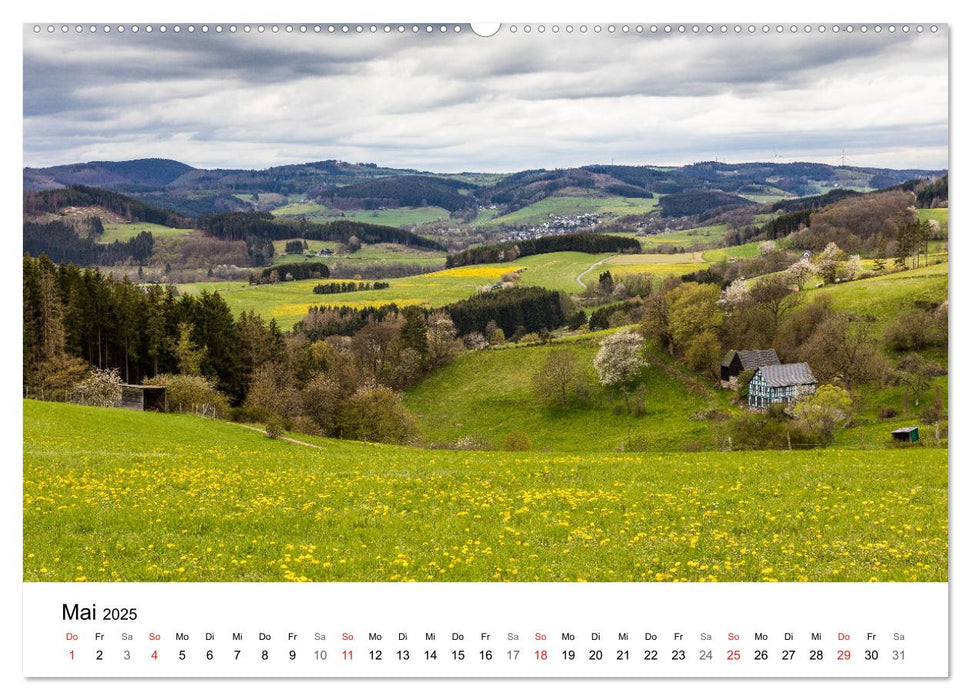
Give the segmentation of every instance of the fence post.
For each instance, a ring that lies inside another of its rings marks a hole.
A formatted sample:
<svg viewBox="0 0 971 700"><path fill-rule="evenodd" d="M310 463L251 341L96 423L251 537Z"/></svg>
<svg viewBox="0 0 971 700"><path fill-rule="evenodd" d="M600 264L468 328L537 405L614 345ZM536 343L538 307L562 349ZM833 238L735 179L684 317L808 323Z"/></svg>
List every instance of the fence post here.
<svg viewBox="0 0 971 700"><path fill-rule="evenodd" d="M787 442L788 450L791 451L792 447L790 431L787 430Z"/></svg>

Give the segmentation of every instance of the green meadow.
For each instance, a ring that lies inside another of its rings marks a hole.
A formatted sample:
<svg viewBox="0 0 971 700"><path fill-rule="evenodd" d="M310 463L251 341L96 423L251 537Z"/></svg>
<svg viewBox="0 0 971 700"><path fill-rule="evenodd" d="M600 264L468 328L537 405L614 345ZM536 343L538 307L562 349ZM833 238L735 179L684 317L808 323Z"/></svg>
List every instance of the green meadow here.
<svg viewBox="0 0 971 700"><path fill-rule="evenodd" d="M339 263L343 265L360 266L383 264L396 264L419 265L430 268L445 266L446 258L443 252L418 249L396 244L379 243L364 246L352 253L342 253L314 259L329 264ZM327 248L337 251L342 244L332 241L323 241L307 240L306 254L285 254L286 240L274 241L275 256L274 264L305 261L308 256L315 256L318 251Z"/></svg>
<svg viewBox="0 0 971 700"><path fill-rule="evenodd" d="M193 229L185 229L173 228L159 224L140 222L133 223L113 224L104 224L104 231L98 238L98 242L103 244L127 241L133 238L143 231L149 231L154 238L177 238L190 234Z"/></svg>
<svg viewBox="0 0 971 700"><path fill-rule="evenodd" d="M358 307L393 304L403 307L411 305L437 307L469 297L480 287L498 282L503 274L519 269L519 264L485 265L456 268L416 276L388 279L390 286L385 289L321 295L313 294L313 288L325 280L313 279L252 286L245 282L232 282L196 283L177 285L181 292L197 293L203 290L218 291L235 315L245 311L255 311L267 319L274 318L286 330L303 318L311 306L339 306L344 305ZM325 281L342 281L329 278Z"/></svg>
<svg viewBox="0 0 971 700"><path fill-rule="evenodd" d="M903 312L915 308L917 304L938 305L948 297L948 262L895 273L807 290L801 293L806 300L819 296L825 296L829 298L834 308L854 313L871 319L877 331L884 328Z"/></svg>
<svg viewBox="0 0 971 700"><path fill-rule="evenodd" d="M588 213L593 214L611 214L618 217L633 214L648 213L656 208L657 200L652 198L604 197L582 196L556 196L542 199L532 204L507 214L486 220L481 224L487 227L536 225L549 220L551 214L564 216Z"/></svg>
<svg viewBox="0 0 971 700"><path fill-rule="evenodd" d="M453 443L467 437L499 448L510 431L524 431L536 450L583 451L617 451L631 438L653 450L710 449L715 445L708 422L690 418L702 410L727 406L726 394L718 394L683 373L675 372L657 357L645 374L646 413L635 418L613 409L621 405L621 399L610 395L597 383L592 364L601 337L593 334L546 345L509 346L463 354L451 365L438 370L406 393L406 404L421 421L427 442L436 443ZM591 394L585 406L565 408L546 408L534 397L532 378L552 351L569 349L589 375Z"/></svg>
<svg viewBox="0 0 971 700"><path fill-rule="evenodd" d="M341 218L353 221L396 227L409 227L440 220L448 219L450 215L449 211L439 207L404 207L384 209L368 210L334 209L316 202L296 202L276 208L271 212L276 216L287 217L304 216L311 220L324 222Z"/></svg>
<svg viewBox="0 0 971 700"><path fill-rule="evenodd" d="M691 247L697 245L707 246L721 242L728 230L727 225L722 224L670 231L639 237L643 247L647 249L657 246L665 245Z"/></svg>
<svg viewBox="0 0 971 700"><path fill-rule="evenodd" d="M307 438L315 447L274 440L241 426L197 417L24 401L23 526L24 581L942 581L948 580L947 451L933 448L878 450L827 449L807 452L591 453L448 452Z"/></svg>

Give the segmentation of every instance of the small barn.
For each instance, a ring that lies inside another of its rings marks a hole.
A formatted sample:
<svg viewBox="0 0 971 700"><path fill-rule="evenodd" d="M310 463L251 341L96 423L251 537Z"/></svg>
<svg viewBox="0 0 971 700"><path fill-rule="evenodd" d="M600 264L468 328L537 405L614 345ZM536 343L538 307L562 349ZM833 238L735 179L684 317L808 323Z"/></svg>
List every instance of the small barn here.
<svg viewBox="0 0 971 700"><path fill-rule="evenodd" d="M167 408L166 388L163 386L122 384L122 397L120 407L136 410L166 412Z"/></svg>
<svg viewBox="0 0 971 700"><path fill-rule="evenodd" d="M910 427L904 427L891 431L891 434L894 441L913 443L919 442L919 428L915 426Z"/></svg>
<svg viewBox="0 0 971 700"><path fill-rule="evenodd" d="M808 364L804 363L778 364L759 367L749 384L748 402L749 408L764 409L773 404L791 404L800 398L815 393L817 382Z"/></svg>
<svg viewBox="0 0 971 700"><path fill-rule="evenodd" d="M774 349L760 349L758 350L730 350L724 357L721 363L721 383L724 388L736 388L738 375L744 371L754 371L763 366L779 365L780 361Z"/></svg>

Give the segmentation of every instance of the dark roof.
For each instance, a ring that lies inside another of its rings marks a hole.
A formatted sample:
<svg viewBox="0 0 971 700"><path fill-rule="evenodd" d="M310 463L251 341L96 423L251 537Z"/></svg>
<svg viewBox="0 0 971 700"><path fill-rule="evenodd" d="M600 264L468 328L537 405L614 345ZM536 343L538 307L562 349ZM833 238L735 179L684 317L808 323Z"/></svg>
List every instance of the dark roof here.
<svg viewBox="0 0 971 700"><path fill-rule="evenodd" d="M768 386L773 387L778 387L809 384L815 384L816 380L807 363L793 363L782 365L771 365L759 367L759 371Z"/></svg>
<svg viewBox="0 0 971 700"><path fill-rule="evenodd" d="M908 434L914 431L918 431L919 429L916 425L911 427L905 427L896 429L892 431L891 430L892 434Z"/></svg>
<svg viewBox="0 0 971 700"><path fill-rule="evenodd" d="M729 351L722 361L722 366L730 366L735 355L738 355L743 370L755 370L763 366L780 364L776 351L771 349Z"/></svg>

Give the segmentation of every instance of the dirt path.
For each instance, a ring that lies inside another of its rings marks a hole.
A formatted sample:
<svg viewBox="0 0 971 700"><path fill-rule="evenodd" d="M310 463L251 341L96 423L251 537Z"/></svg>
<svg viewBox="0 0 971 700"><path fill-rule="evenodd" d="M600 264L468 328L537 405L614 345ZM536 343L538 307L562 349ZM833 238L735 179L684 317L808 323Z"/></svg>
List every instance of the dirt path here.
<svg viewBox="0 0 971 700"><path fill-rule="evenodd" d="M282 436L277 439L293 443L299 445L316 449L323 449L320 445L316 445L292 438ZM262 429L253 426L242 424L236 424L241 427L266 435L266 431Z"/></svg>
<svg viewBox="0 0 971 700"><path fill-rule="evenodd" d="M596 267L603 264L615 256L610 256L592 264L585 270L577 275L575 279L578 284L584 289L587 289L587 284L583 282L581 278L591 271Z"/></svg>

